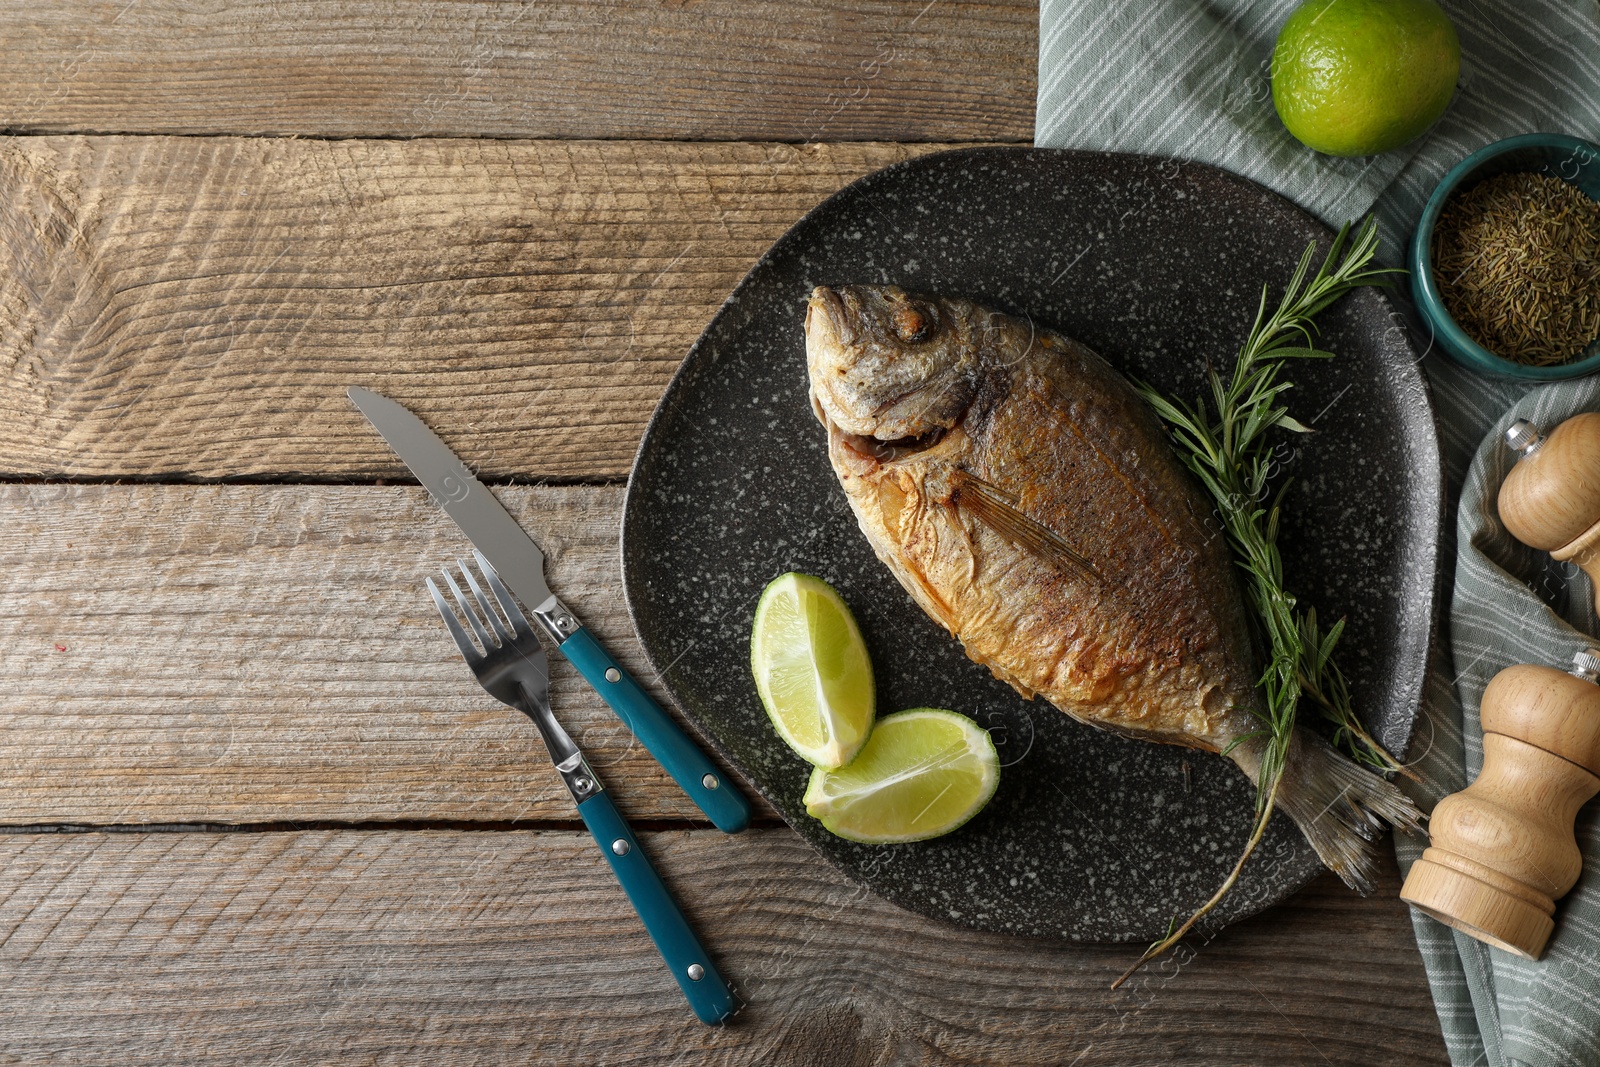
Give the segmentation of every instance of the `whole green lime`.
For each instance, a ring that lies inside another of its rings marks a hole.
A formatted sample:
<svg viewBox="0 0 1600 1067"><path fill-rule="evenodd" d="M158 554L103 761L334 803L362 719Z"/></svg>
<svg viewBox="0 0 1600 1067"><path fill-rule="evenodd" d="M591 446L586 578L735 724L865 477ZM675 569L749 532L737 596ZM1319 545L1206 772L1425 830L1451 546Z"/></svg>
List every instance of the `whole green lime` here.
<svg viewBox="0 0 1600 1067"><path fill-rule="evenodd" d="M1298 140L1316 151L1338 156L1365 156L1396 148L1418 137L1441 116L1453 94L1460 70L1460 44L1452 24L1434 0L1308 0L1289 17L1279 34L1272 58L1272 96L1281 121Z"/></svg>

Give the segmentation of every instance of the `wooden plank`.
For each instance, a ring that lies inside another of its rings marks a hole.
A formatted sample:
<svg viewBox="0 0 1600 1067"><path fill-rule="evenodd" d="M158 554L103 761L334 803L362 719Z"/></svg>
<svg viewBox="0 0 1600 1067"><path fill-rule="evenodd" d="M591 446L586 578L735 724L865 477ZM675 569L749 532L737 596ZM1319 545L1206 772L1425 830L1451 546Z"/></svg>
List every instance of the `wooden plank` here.
<svg viewBox="0 0 1600 1067"><path fill-rule="evenodd" d="M0 123L18 130L393 136L583 137L712 140L1032 140L1038 6L1025 0L811 0L710 0L646 5L613 0L524 3L364 0L326 2L219 4L180 0L4 6L0 15L8 59L0 84Z"/></svg>
<svg viewBox="0 0 1600 1067"><path fill-rule="evenodd" d="M405 477L405 471L342 396L348 382L372 385L417 408L487 476L617 478L626 475L644 424L675 367L726 295L770 242L825 196L862 174L938 146L446 141L314 142L259 138L0 138L0 469L0 473L102 477Z"/></svg>
<svg viewBox="0 0 1600 1067"><path fill-rule="evenodd" d="M1376 899L1360 900L1326 877L1271 915L1246 922L1114 994L1107 987L1136 951L1132 946L1075 946L964 931L912 916L849 885L785 829L725 838L711 831L652 833L644 841L746 1005L730 1026L707 1029L694 1021L587 836L563 832L3 835L0 839L1 1062L231 1065L300 1062L492 1064L771 1065L856 1064L1159 1065L1445 1063L1444 1049L1390 859Z"/></svg>
<svg viewBox="0 0 1600 1067"><path fill-rule="evenodd" d="M423 588L423 578L470 549L467 542L418 487L86 485L0 485L0 574L0 772L0 824L573 819L572 805L529 722L484 694L461 661ZM622 662L671 706L646 666L621 601L617 547L620 488L537 488L502 489L499 496L547 550L551 583ZM553 662L552 703L630 817L698 820L700 814L564 659Z"/></svg>

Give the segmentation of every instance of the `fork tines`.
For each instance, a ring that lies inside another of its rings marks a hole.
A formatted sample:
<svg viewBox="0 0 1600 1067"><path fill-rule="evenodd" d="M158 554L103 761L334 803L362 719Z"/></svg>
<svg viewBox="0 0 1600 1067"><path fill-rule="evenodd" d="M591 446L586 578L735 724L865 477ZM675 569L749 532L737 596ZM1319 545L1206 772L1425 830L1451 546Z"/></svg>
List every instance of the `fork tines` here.
<svg viewBox="0 0 1600 1067"><path fill-rule="evenodd" d="M478 640L475 646L431 576L425 580L437 609L463 655L470 663L520 637L532 636L531 626L487 559L476 549L473 554L500 610L496 611L470 567L459 557L456 562L481 613L473 607L449 568L443 569L442 576L449 586L461 615L467 620ZM493 638L483 624L485 618L493 632Z"/></svg>

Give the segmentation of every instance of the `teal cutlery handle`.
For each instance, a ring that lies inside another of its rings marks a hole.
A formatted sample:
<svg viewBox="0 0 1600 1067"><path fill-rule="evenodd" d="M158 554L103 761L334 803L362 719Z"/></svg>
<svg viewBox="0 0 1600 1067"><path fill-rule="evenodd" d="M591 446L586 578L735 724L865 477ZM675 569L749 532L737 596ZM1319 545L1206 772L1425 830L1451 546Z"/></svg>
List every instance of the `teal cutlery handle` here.
<svg viewBox="0 0 1600 1067"><path fill-rule="evenodd" d="M578 804L579 812L699 1020L710 1025L723 1021L733 1010L733 996L659 876L607 794L603 790Z"/></svg>
<svg viewBox="0 0 1600 1067"><path fill-rule="evenodd" d="M614 661L584 627L578 629L558 646L563 653L712 823L725 833L736 833L747 828L752 811L745 799L653 699Z"/></svg>

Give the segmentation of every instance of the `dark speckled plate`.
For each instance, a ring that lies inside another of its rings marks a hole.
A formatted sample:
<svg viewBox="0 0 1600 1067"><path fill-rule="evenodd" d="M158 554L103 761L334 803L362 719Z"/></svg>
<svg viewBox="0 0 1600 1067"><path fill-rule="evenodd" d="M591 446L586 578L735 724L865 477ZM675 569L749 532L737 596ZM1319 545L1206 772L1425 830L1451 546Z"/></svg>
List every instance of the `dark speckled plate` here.
<svg viewBox="0 0 1600 1067"><path fill-rule="evenodd" d="M802 219L752 268L689 354L653 417L628 485L622 554L629 605L648 656L693 724L817 850L855 879L905 908L966 926L1080 940L1151 940L1209 896L1243 845L1252 809L1252 787L1230 762L1212 755L1123 739L1076 724L1044 701L1026 702L975 663L904 594L858 530L826 457L825 435L808 407L802 324L808 291L817 283L884 283L965 296L1049 323L1090 345L1119 367L1186 396L1197 393L1205 360L1229 360L1249 330L1263 281L1282 286L1308 240L1330 237L1324 226L1272 192L1214 168L1147 157L999 148L946 152L895 165L852 184ZM1424 677L1441 501L1440 461L1428 399L1415 357L1383 296L1368 289L1323 314L1323 340L1340 358L1295 367L1292 411L1318 429L1286 463L1293 476L1283 543L1292 586L1326 618L1350 617L1342 658L1370 727L1394 751L1407 743ZM809 768L776 737L759 703L748 668L748 637L759 592L770 579L790 569L821 575L839 589L861 621L876 669L880 714L924 704L957 709L991 728L1005 764L997 796L963 829L933 842L872 848L832 838L801 806ZM1284 899L1321 869L1296 828L1281 817L1215 919L1220 926Z"/></svg>

